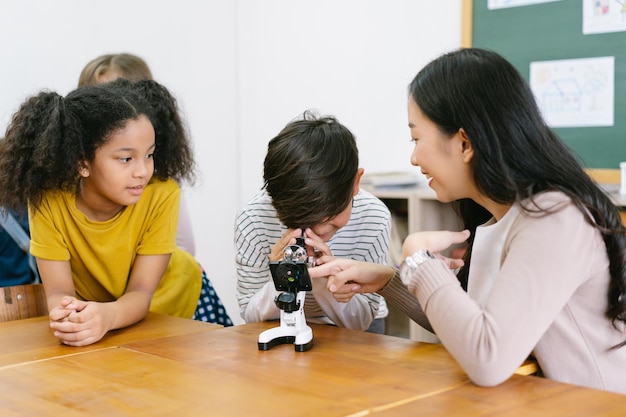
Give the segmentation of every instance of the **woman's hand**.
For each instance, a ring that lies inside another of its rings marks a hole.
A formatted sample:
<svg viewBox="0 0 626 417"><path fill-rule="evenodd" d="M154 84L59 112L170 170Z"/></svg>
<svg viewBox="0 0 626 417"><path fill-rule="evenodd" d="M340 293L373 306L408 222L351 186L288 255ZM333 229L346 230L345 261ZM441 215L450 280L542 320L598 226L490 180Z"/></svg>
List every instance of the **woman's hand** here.
<svg viewBox="0 0 626 417"><path fill-rule="evenodd" d="M328 256L324 256L318 260L318 266L308 269L311 278L328 277L327 289L335 294L335 298L341 302L347 302L354 294L361 293L372 293L377 291L390 281L394 274L395 269L390 266L342 258L336 258Z"/></svg>
<svg viewBox="0 0 626 417"><path fill-rule="evenodd" d="M309 275L313 278L328 277L327 289L333 293L338 302L348 302L356 293L373 293L378 291L382 288L393 278L395 269L390 266L328 256L324 256L318 259L317 266L309 269ZM414 233L408 236L403 245L403 257L409 256L420 249L427 249L436 253L443 251L452 245L464 242L470 237L468 229L460 232L445 231L425 232ZM463 266L463 260L448 258L438 254L436 256L444 261L450 268L454 269Z"/></svg>
<svg viewBox="0 0 626 417"><path fill-rule="evenodd" d="M469 238L470 234L469 230L464 230L459 232L445 231L440 231L418 232L409 235L404 241L402 253L404 258L411 255L421 249L426 249L434 253L438 253L446 249L455 244L463 243ZM449 258L440 257L445 260Z"/></svg>

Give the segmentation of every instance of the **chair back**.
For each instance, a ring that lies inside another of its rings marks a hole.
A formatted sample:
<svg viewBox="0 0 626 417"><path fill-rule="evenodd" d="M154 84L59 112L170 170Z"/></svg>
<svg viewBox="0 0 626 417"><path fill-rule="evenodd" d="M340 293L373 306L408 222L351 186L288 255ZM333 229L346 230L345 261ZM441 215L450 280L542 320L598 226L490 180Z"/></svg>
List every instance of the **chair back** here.
<svg viewBox="0 0 626 417"><path fill-rule="evenodd" d="M47 302L44 289L42 284L29 284L25 285L20 285L4 287L0 287L0 322L43 316L48 314Z"/></svg>

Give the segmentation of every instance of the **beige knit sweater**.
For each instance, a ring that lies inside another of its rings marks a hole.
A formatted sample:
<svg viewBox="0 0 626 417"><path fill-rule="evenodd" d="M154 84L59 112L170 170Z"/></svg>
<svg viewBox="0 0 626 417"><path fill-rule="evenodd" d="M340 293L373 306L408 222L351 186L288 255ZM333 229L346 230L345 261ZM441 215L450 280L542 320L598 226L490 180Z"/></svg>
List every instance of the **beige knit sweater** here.
<svg viewBox="0 0 626 417"><path fill-rule="evenodd" d="M516 217L507 221L508 227L499 232L505 234L495 279L482 306L463 290L453 272L441 260L429 260L419 267L407 289L396 275L390 284L380 292L390 304L404 311L417 323L428 329L432 326L438 337L477 385L492 386L507 380L532 351L537 359L545 376L558 381L626 394L626 348L610 349L626 339L626 328L621 324L617 330L605 315L609 280L609 264L605 245L599 232L586 222L582 214L563 193L549 192L535 199L541 207L559 208L547 215L530 214L518 208L506 213ZM488 249L475 246L472 253ZM488 247L491 242L487 240L480 243Z"/></svg>

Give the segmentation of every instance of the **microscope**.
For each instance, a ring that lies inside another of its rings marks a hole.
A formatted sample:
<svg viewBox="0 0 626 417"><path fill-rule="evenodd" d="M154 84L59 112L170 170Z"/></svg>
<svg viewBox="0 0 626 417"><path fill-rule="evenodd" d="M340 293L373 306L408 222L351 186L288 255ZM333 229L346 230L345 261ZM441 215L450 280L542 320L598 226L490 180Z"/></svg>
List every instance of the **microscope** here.
<svg viewBox="0 0 626 417"><path fill-rule="evenodd" d="M304 306L306 291L312 291L312 283L307 268L315 264L313 257L308 257L304 242L304 236L296 239L296 244L285 248L282 261L270 261L270 268L276 291L283 291L275 299L275 304L280 310L280 326L263 331L259 336L258 343L258 350L268 350L279 344L290 343L294 344L295 351L302 352L309 350L313 345L313 335L312 330L306 323L304 312Z"/></svg>

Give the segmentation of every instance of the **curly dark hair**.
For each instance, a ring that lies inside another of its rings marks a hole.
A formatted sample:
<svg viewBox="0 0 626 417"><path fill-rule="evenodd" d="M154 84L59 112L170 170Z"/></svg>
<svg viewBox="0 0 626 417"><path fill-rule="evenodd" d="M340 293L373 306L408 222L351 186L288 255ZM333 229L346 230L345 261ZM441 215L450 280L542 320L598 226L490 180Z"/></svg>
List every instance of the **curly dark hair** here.
<svg viewBox="0 0 626 417"><path fill-rule="evenodd" d="M125 80L113 83L78 88L69 93L65 98L55 92L43 91L25 101L14 115L6 131L5 138L0 141L0 206L20 212L26 209L29 204L35 209L39 207L45 193L58 190L74 192L79 178L78 171L85 161L93 161L97 149L106 143L112 134L125 127L126 123L143 115L150 119L155 129L156 147L154 157L156 179L194 180L194 167L193 154L189 140L180 118L175 100L163 86L154 81L147 80L135 83Z"/></svg>
<svg viewBox="0 0 626 417"><path fill-rule="evenodd" d="M155 170L155 176L163 179L172 178L180 183L184 181L190 184L195 183L195 165L193 149L188 138L188 133L180 114L180 110L176 99L164 86L152 80L142 80L134 82L122 78L102 85L103 88L117 91L123 96L131 100L133 96L139 96L144 103L142 109L149 118L155 131L155 141L156 145L154 154Z"/></svg>
<svg viewBox="0 0 626 417"><path fill-rule="evenodd" d="M265 188L272 199L272 203L281 222L289 228L301 228L312 227L330 219L344 211L353 198L353 189L358 167L358 151L353 134L332 116L318 117L310 111L305 111L301 118L291 122L274 138L268 143L268 149L264 162L264 174Z"/></svg>

